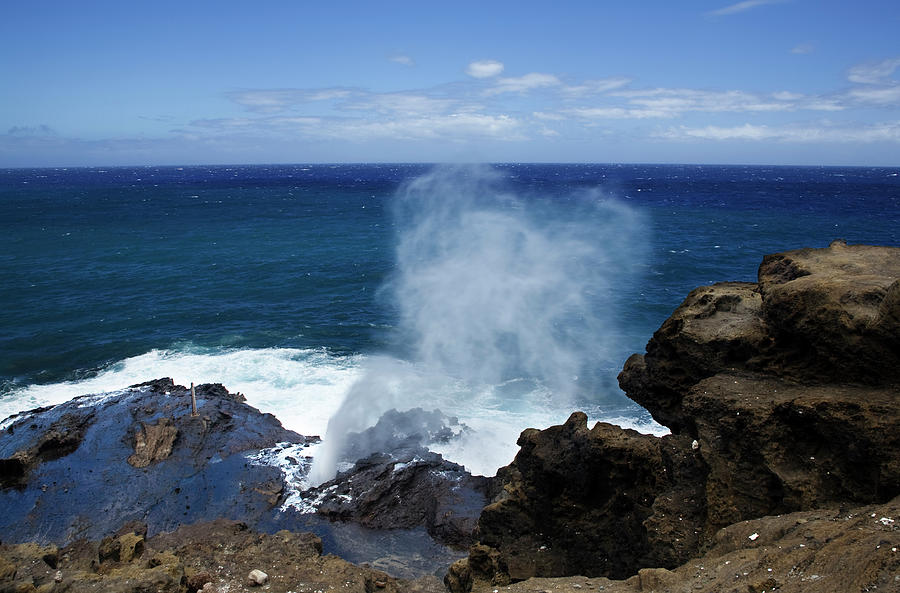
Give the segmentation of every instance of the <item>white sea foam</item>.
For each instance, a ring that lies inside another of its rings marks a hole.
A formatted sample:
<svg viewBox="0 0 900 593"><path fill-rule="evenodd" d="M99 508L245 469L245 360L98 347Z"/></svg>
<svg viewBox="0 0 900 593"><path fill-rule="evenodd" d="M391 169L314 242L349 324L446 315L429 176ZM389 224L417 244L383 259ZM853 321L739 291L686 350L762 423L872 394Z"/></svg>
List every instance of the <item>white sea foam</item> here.
<svg viewBox="0 0 900 593"><path fill-rule="evenodd" d="M156 350L115 363L95 376L84 380L24 387L0 398L0 418L29 409L62 403L80 395L112 392L125 386L169 376L178 384L222 383L232 392L242 392L249 404L263 411L275 414L285 427L307 435L323 434L329 417L336 411L349 387L358 376L360 356L333 356L326 351L278 348L265 349L219 350L200 349L189 346L173 350Z"/></svg>
<svg viewBox="0 0 900 593"><path fill-rule="evenodd" d="M381 402L388 407L437 409L456 416L469 430L460 432L459 437L432 446L432 450L480 475L493 475L497 469L511 462L518 450L516 439L525 428L543 428L562 423L574 409L584 409L592 421L606 421L651 434L664 435L668 430L650 421L616 411L612 413L576 403L569 407L557 405L548 391L540 384L516 379L496 385L486 385L476 390L461 382L438 377L418 366L387 357L337 356L322 350L279 349L204 350L189 346L176 350L156 350L118 362L92 378L79 381L30 386L0 397L0 416L4 417L32 408L58 404L86 394L96 394L80 400L80 405L98 405L108 397L123 392L122 387L166 376L183 385L215 382L222 383L231 391L244 393L250 405L278 417L284 426L305 435L324 435L330 418L335 414L365 367L381 366L396 395ZM301 490L309 485L298 473L306 474L307 458L322 454L322 445L303 446L300 451L280 446L255 461L282 467L294 488ZM288 456L302 460L300 467L287 460ZM0 422L0 430L12 421L8 419Z"/></svg>

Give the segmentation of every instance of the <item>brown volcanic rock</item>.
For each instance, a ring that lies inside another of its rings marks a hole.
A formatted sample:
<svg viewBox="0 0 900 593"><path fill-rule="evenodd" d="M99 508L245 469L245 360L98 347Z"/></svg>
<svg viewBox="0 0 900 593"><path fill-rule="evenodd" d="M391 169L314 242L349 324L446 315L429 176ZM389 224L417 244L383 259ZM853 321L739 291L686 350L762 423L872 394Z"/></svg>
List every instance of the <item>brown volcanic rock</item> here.
<svg viewBox="0 0 900 593"><path fill-rule="evenodd" d="M619 378L620 385L632 399L648 409L657 421L677 432L691 425L692 419L684 414L681 408L681 400L687 390L698 381L719 372L736 368L757 368L761 364L757 359L771 347L771 340L761 316L762 300L755 284L727 282L695 289L655 333L647 346L647 354L643 356L636 354L629 358Z"/></svg>
<svg viewBox="0 0 900 593"><path fill-rule="evenodd" d="M161 418L155 423L142 423L141 428L135 433L135 452L126 461L135 468L145 468L152 463L168 458L171 454L178 431L171 418Z"/></svg>
<svg viewBox="0 0 900 593"><path fill-rule="evenodd" d="M853 245L836 242L824 249L804 249L766 256L759 268L759 283L722 283L695 289L648 342L646 355L632 355L619 377L621 388L659 421L676 432L693 429L693 419L681 406L681 399L696 382L721 372L748 371L774 375L805 384L848 383L894 386L900 385L900 248Z"/></svg>
<svg viewBox="0 0 900 593"><path fill-rule="evenodd" d="M512 465L498 473L505 496L484 510L479 525L480 545L472 548L468 562L456 563L445 581L456 591L535 576L574 574L621 577L638 572L650 590L688 590L664 584L670 576L661 568L673 568L701 548L715 545L720 527L773 514L888 502L900 491L900 248L849 246L839 241L824 249L804 249L765 257L759 271L759 283L722 283L694 290L649 341L646 354L630 356L619 378L621 388L675 434L659 439L599 425L590 431L576 415L565 426L522 433L520 453ZM703 591L760 591L783 585L783 580L703 585ZM832 547L822 566L835 561L840 548ZM861 568L869 562L861 548L854 553Z"/></svg>
<svg viewBox="0 0 900 593"><path fill-rule="evenodd" d="M351 564L335 556L322 554L322 541L312 534L283 531L269 535L250 530L244 523L220 520L187 526L146 539L145 528L124 529L114 537L105 538L101 543L81 540L61 549L54 546L40 546L33 543L0 545L0 592L24 591L146 593L192 593L198 590L235 593L260 589L247 584L247 575L254 570L261 570L269 575L263 590L284 593L288 592L339 591L349 593L435 592L441 589L435 578L425 578L414 581L399 581L380 571Z"/></svg>
<svg viewBox="0 0 900 593"><path fill-rule="evenodd" d="M696 593L761 593L768 590L783 593L856 593L900 590L900 497L885 504L858 508L799 512L738 523L718 532L706 553L674 570L647 567L624 581L576 576L561 578L536 578L499 588L480 583L473 589L478 593L496 590L503 593L586 593L598 591L605 593Z"/></svg>
<svg viewBox="0 0 900 593"><path fill-rule="evenodd" d="M708 532L741 520L767 515L845 504L860 504L885 501L900 492L900 393L894 388L851 385L824 385L804 386L774 377L749 374L722 373L699 382L684 398L684 411L695 419L700 454L709 468L706 494L708 513Z"/></svg>
<svg viewBox="0 0 900 593"><path fill-rule="evenodd" d="M537 575L602 574L626 577L644 565L675 566L695 554L704 511L702 486L705 470L684 437L667 437L660 439L600 422L589 431L584 413L574 413L565 424L541 431L525 430L519 440L521 448L513 464L501 470L504 491L497 501L483 509L478 528L480 544L468 566L456 565L452 579L502 582L506 579L519 580Z"/></svg>
<svg viewBox="0 0 900 593"><path fill-rule="evenodd" d="M868 384L891 383L897 385L900 360L900 250L895 248L845 244L836 242L826 249L804 249L765 257L759 269L759 289L763 299L763 315L778 346L777 371L783 366L793 379L811 382L834 381L854 381Z"/></svg>

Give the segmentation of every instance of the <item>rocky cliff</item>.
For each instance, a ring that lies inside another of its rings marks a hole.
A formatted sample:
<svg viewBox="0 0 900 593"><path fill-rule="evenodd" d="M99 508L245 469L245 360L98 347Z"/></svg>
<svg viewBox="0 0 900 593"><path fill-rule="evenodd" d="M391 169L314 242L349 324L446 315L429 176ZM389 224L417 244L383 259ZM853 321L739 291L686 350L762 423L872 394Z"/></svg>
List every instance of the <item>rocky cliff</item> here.
<svg viewBox="0 0 900 593"><path fill-rule="evenodd" d="M723 283L695 289L651 338L645 355L632 355L618 379L624 391L673 432L660 439L601 424L589 429L584 416L576 413L562 426L523 432L516 460L498 474L503 492L482 512L469 558L453 565L445 581L455 592L485 585L497 586L532 577L579 575L625 578L647 568L673 569L715 546L720 529L739 522L778 514L886 503L900 494L900 249L834 243L826 249L806 249L767 256L760 265L757 283ZM875 584L896 559L867 567ZM892 530L883 544L896 548L897 532ZM831 570L851 570L833 562Z"/></svg>

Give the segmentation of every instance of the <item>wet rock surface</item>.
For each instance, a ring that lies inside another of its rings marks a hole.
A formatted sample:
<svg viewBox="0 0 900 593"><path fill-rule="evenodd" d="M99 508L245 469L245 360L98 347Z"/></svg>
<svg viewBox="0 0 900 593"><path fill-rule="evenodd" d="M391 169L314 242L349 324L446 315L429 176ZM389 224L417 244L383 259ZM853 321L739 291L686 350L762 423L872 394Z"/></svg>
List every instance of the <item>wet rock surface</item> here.
<svg viewBox="0 0 900 593"><path fill-rule="evenodd" d="M618 379L624 391L674 433L661 439L600 425L588 430L584 416L573 415L564 426L522 433L517 459L498 473L503 492L483 512L468 559L455 563L444 580L454 592L501 585L535 576L589 575L619 578L640 574L608 591L657 590L763 591L788 585L785 579L725 582L727 569L705 586L702 572L686 577L704 550L721 550L720 539L746 521L759 521L759 530L781 524L775 516L815 510L826 514L868 504L888 504L900 490L900 248L849 246L838 241L825 249L804 249L765 257L759 269L759 283L722 283L694 290L649 341L646 354L630 357ZM803 561L823 567L817 575L833 585L813 590L866 590L860 582L895 587L896 557L882 551L869 566L864 544L849 535L856 527L845 525L846 530L820 541L811 560L808 547L802 548ZM856 566L840 561L841 546L829 543L836 538L853 546ZM669 571L681 572L681 585L669 583ZM883 544L896 547L896 532L890 531ZM791 590L808 590L791 580ZM857 568L868 576L854 580ZM894 513L893 507L873 513ZM837 581L851 588L833 587Z"/></svg>
<svg viewBox="0 0 900 593"><path fill-rule="evenodd" d="M160 380L111 393L80 397L48 409L22 413L7 420L0 435L0 456L3 460L3 487L0 491L0 532L4 541L21 541L38 538L59 544L79 538L102 538L132 519L147 523L151 533L174 528L181 524L223 517L254 521L270 512L282 489L281 473L275 468L249 464L244 454L285 441L304 443L307 438L283 428L274 416L258 412L219 385L201 385L196 388L199 416L191 417L190 391L167 380Z"/></svg>
<svg viewBox="0 0 900 593"><path fill-rule="evenodd" d="M435 540L447 545L466 547L473 542L472 535L482 509L489 500L490 479L472 475L462 466L444 459L440 454L430 452L427 445L446 442L467 429L454 418L446 417L438 411L427 411L418 408L402 412L392 410L384 414L376 425L362 432L350 434L343 455L345 461L357 460L352 466L332 480L310 490L307 496L314 498L317 512L333 520L351 520L372 529L407 529L423 526Z"/></svg>

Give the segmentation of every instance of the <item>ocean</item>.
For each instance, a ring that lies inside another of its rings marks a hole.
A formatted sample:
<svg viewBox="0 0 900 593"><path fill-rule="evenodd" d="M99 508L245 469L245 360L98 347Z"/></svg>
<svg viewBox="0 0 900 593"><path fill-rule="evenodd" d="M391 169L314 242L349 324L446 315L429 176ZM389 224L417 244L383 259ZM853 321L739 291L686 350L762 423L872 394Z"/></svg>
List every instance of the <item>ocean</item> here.
<svg viewBox="0 0 900 593"><path fill-rule="evenodd" d="M688 165L521 164L438 166L413 164L0 169L0 420L16 412L166 376L181 384L219 382L300 433L325 435L318 472L324 480L334 469L326 444L374 423L387 409L441 409L472 429L437 452L486 476L513 459L520 430L562 423L574 411L657 435L666 432L618 389L615 378L629 354L643 351L649 337L693 288L719 281L753 281L763 255L803 247L825 247L832 241L900 246L900 168L783 167Z"/></svg>

